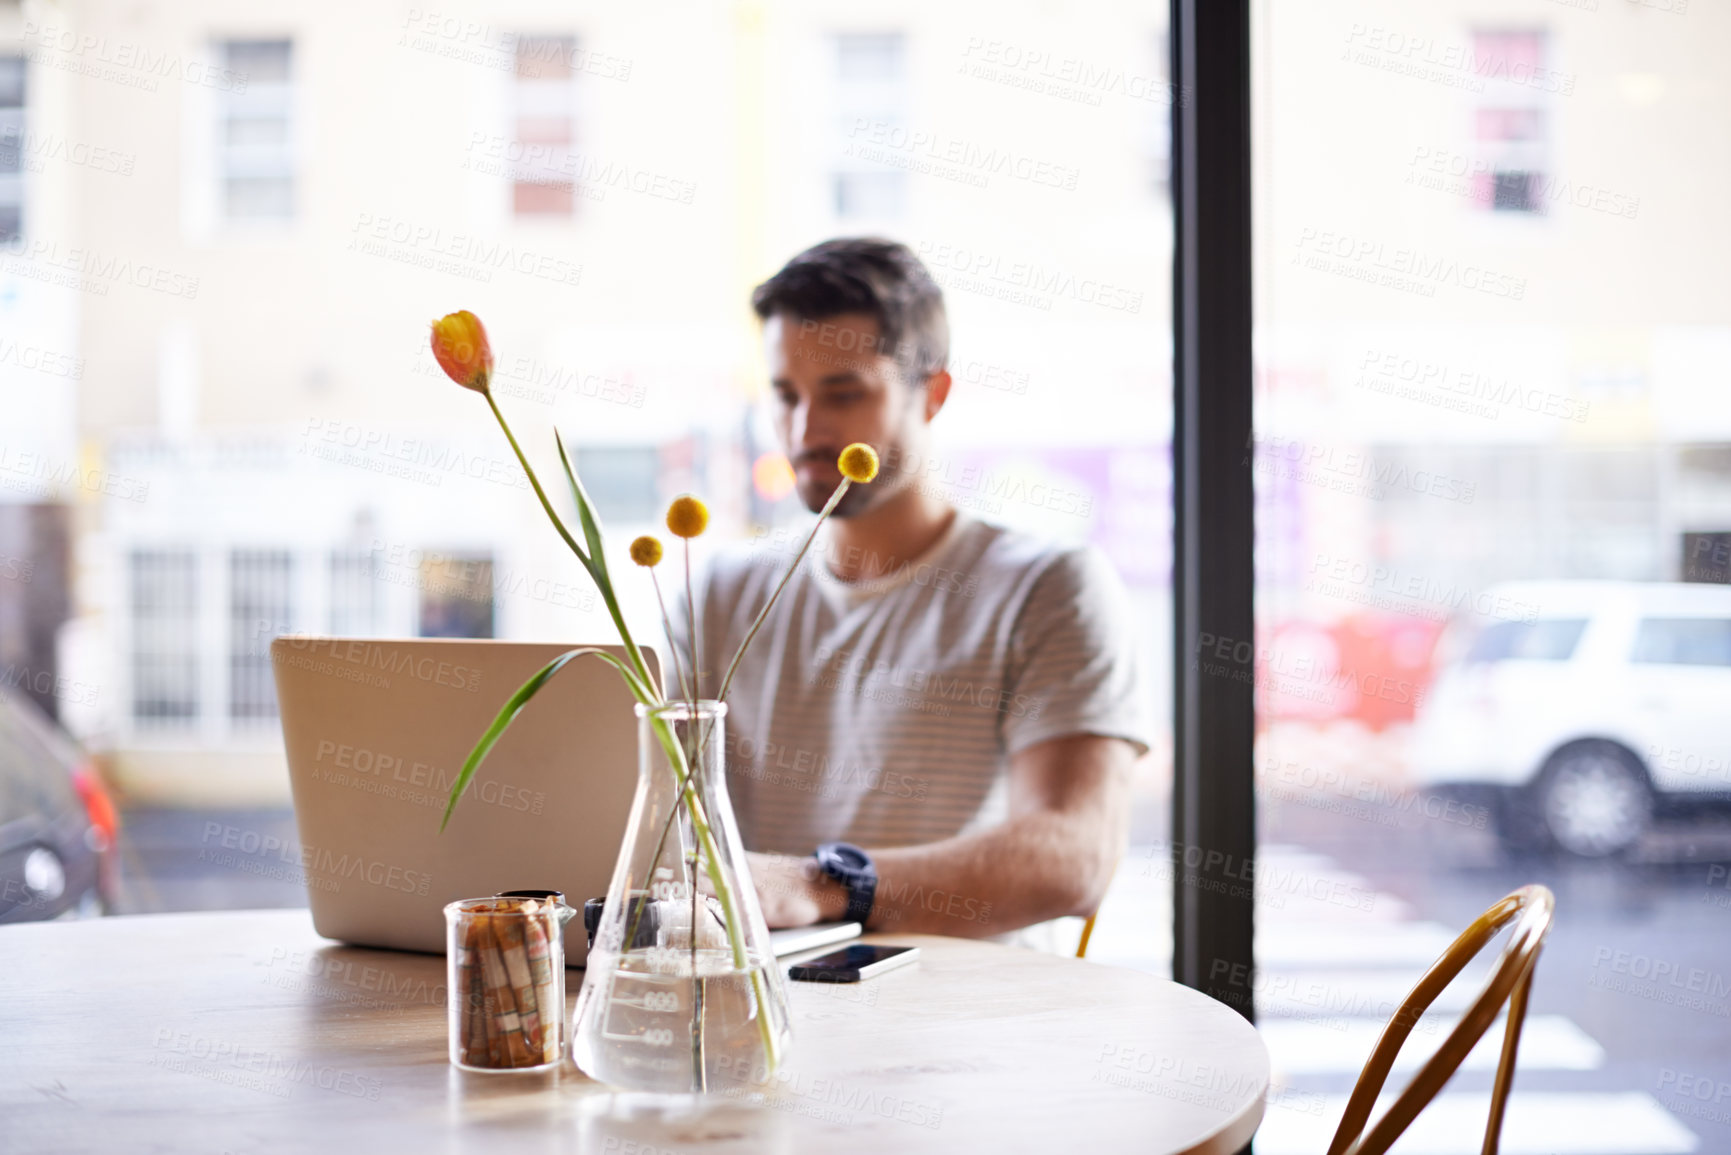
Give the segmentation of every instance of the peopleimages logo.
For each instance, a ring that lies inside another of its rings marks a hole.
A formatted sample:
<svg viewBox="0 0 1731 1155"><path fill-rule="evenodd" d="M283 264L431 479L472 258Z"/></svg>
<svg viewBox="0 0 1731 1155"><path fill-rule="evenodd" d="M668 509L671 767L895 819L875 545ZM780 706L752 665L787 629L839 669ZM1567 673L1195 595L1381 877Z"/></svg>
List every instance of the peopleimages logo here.
<svg viewBox="0 0 1731 1155"><path fill-rule="evenodd" d="M41 239L26 241L20 236L11 243L0 247L0 256L9 258L4 271L99 296L106 296L110 285L119 284L189 300L197 299L200 280L169 268L89 248L62 246L57 240Z"/></svg>
<svg viewBox="0 0 1731 1155"><path fill-rule="evenodd" d="M1581 423L1587 421L1589 403L1540 389L1523 387L1505 375L1497 376L1471 368L1392 351L1368 347L1361 359L1354 385L1377 392L1435 403L1442 407L1494 419L1503 411L1514 410Z"/></svg>
<svg viewBox="0 0 1731 1155"><path fill-rule="evenodd" d="M1005 297L1020 303L1045 303L1040 306L1048 309L1052 300L1062 298L1124 312L1140 313L1144 293L1126 289L1094 278L1080 277L1066 270L1046 267L1033 262L1006 260L999 255L948 243L920 240L915 243L916 252L946 287L945 275L952 274L962 278L956 287L971 290L978 286L1020 293L1027 297Z"/></svg>
<svg viewBox="0 0 1731 1155"><path fill-rule="evenodd" d="M111 148L68 139L60 134L26 130L15 125L0 128L0 153L9 153L19 157L25 171L42 171L45 162L55 162L123 176L131 176L136 163L136 154L124 153Z"/></svg>
<svg viewBox="0 0 1731 1155"><path fill-rule="evenodd" d="M37 50L30 54L33 62L66 71L119 82L145 91L156 92L159 80L179 80L190 85L239 94L247 92L249 75L169 51L76 30L25 20L23 37L28 46Z"/></svg>
<svg viewBox="0 0 1731 1155"><path fill-rule="evenodd" d="M715 1057L717 1068L732 1075L739 1088L721 1092L725 1095L764 1095L766 1105L788 1110L817 1105L936 1130L942 1125L943 1105L906 1098L873 1086L848 1084L839 1080L811 1077L808 1073L784 1068L773 1070L748 1056L731 1057L724 1054ZM838 1121L851 1122L851 1116L844 1116Z"/></svg>
<svg viewBox="0 0 1731 1155"><path fill-rule="evenodd" d="M443 809L457 776L447 769L393 755L327 739L319 741L315 755L314 777L334 784ZM544 792L534 791L495 780L474 778L464 788L464 798L478 796L483 803L535 815L542 814L546 797Z"/></svg>
<svg viewBox="0 0 1731 1155"><path fill-rule="evenodd" d="M724 737L724 747L730 760L729 771L767 784L825 796L842 796L861 791L879 791L894 796L923 800L928 794L929 780L860 763L803 748L790 748L786 744L769 741L757 742L730 729Z"/></svg>
<svg viewBox="0 0 1731 1155"><path fill-rule="evenodd" d="M1401 491L1468 504L1473 503L1477 483L1416 467L1398 459L1382 458L1360 450L1341 448L1274 435L1251 440L1253 468L1263 473L1287 479L1307 482L1337 491L1381 501L1390 491Z"/></svg>
<svg viewBox="0 0 1731 1155"><path fill-rule="evenodd" d="M150 1065L264 1092L283 1098L290 1097L290 1084L298 1084L366 1100L379 1101L383 1085L379 1079L347 1070L277 1054L246 1044L162 1026L156 1033Z"/></svg>
<svg viewBox="0 0 1731 1155"><path fill-rule="evenodd" d="M274 853L278 861L322 877L306 881L322 889L337 890L341 880L357 880L385 888L423 896L429 893L431 874L345 853L339 855L328 848L309 845L297 846L277 836L215 822L207 822L202 840L206 851L201 851L201 859L213 847L229 852L228 859L237 855L260 859ZM237 865L233 860L223 865Z"/></svg>
<svg viewBox="0 0 1731 1155"><path fill-rule="evenodd" d="M276 640L292 650L305 652L306 658L313 659L321 655L333 662L338 662L357 672L379 671L394 674L403 674L430 683L473 692L479 688L481 670L401 650L393 651L387 647L360 640L307 637L284 633L277 635ZM285 654L282 660L299 665L296 654ZM270 622L260 622L261 631L270 627ZM389 681L381 678L383 687L388 687Z"/></svg>
<svg viewBox="0 0 1731 1155"><path fill-rule="evenodd" d="M1328 230L1305 227L1300 232L1292 262L1308 269L1335 274L1381 286L1433 296L1437 286L1448 286L1515 301L1524 299L1527 278L1512 276L1468 261L1432 254L1407 246L1391 246L1381 240Z"/></svg>
<svg viewBox="0 0 1731 1155"><path fill-rule="evenodd" d="M1325 596L1362 603L1434 620L1445 620L1454 612L1470 612L1501 620L1528 622L1536 620L1540 607L1533 603L1452 581L1446 582L1395 567L1317 553L1303 587Z"/></svg>
<svg viewBox="0 0 1731 1155"><path fill-rule="evenodd" d="M897 123L856 116L849 134L848 154L898 167L912 167L921 172L928 165L939 165L934 175L944 175L946 171L984 188L990 176L998 175L1073 192L1079 179L1079 169L998 146L990 146L928 130L910 129ZM896 164L898 155L911 159L911 165Z"/></svg>
<svg viewBox="0 0 1731 1155"><path fill-rule="evenodd" d="M358 214L347 246L349 250L392 259L433 270L490 282L493 271L507 271L557 284L575 286L581 283L583 266L554 254L515 246L475 233L453 233L440 226L391 216L364 212Z"/></svg>
<svg viewBox="0 0 1731 1155"><path fill-rule="evenodd" d="M1333 704L1342 694L1357 699L1375 698L1401 705L1422 705L1425 693L1418 683L1376 672L1341 667L1308 651L1256 645L1249 641L1200 632L1190 668L1212 676L1223 677L1289 696Z"/></svg>
<svg viewBox="0 0 1731 1155"><path fill-rule="evenodd" d="M16 450L0 444L0 487L50 498L62 491L74 491L140 503L148 499L149 482L101 468L87 467L75 461L57 459L46 454Z"/></svg>
<svg viewBox="0 0 1731 1155"><path fill-rule="evenodd" d="M1574 74L1536 65L1517 53L1502 49L1487 49L1463 43L1440 42L1429 36L1381 26L1354 22L1348 32L1343 60L1475 92L1486 92L1487 82L1522 87L1565 96L1573 94L1577 80Z"/></svg>
<svg viewBox="0 0 1731 1155"><path fill-rule="evenodd" d="M283 978L318 980L318 984L287 985L285 989L311 990L327 997L342 997L341 1001L351 1001L354 990L379 997L365 1000L365 1005L378 1008L408 1002L442 1006L447 998L447 987L420 976L400 974L388 967L372 965L355 958L330 955L321 950L291 952L287 947L277 946L260 966L281 972ZM272 985L285 986L281 981Z"/></svg>
<svg viewBox="0 0 1731 1155"><path fill-rule="evenodd" d="M826 688L841 687L855 692L873 683L886 684L924 698L998 711L1014 717L1037 720L1045 704L1043 699L988 682L977 683L961 674L901 665L854 650L819 647L815 655L826 667L816 684Z"/></svg>
<svg viewBox="0 0 1731 1155"><path fill-rule="evenodd" d="M1731 982L1725 975L1696 967L1685 967L1674 961L1604 946L1595 949L1588 985L1595 988L1619 992L1696 1012L1731 1018L1731 1008L1725 1001L1731 994Z"/></svg>

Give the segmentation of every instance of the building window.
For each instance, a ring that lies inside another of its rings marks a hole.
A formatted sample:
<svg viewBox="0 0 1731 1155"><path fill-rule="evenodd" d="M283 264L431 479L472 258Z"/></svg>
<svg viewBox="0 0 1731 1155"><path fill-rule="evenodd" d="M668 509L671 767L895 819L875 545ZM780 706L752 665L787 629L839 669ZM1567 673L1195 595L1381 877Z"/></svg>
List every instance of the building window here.
<svg viewBox="0 0 1731 1155"><path fill-rule="evenodd" d="M233 86L217 92L217 169L223 218L232 222L288 221L294 217L295 187L292 44L289 40L228 40L218 46L221 63L235 79Z"/></svg>
<svg viewBox="0 0 1731 1155"><path fill-rule="evenodd" d="M1164 93L1168 99L1151 99L1146 102L1142 119L1144 164L1148 190L1163 200L1170 196L1172 104L1169 76L1169 37L1164 29L1153 34L1149 67L1146 83L1150 91Z"/></svg>
<svg viewBox="0 0 1731 1155"><path fill-rule="evenodd" d="M334 635L349 637L374 635L380 632L383 603L381 583L374 554L364 550L342 550L333 552L330 557L329 631Z"/></svg>
<svg viewBox="0 0 1731 1155"><path fill-rule="evenodd" d="M906 172L891 165L899 147L906 147L907 120L905 44L901 33L848 33L835 36L836 114L836 142L832 181L834 212L839 219L887 220L900 218L905 212Z"/></svg>
<svg viewBox="0 0 1731 1155"><path fill-rule="evenodd" d="M293 628L293 559L287 550L237 550L230 555L229 715L235 721L276 719L278 712L269 648L272 638Z"/></svg>
<svg viewBox="0 0 1731 1155"><path fill-rule="evenodd" d="M1546 67L1547 35L1543 30L1480 30L1473 35L1474 70L1484 79L1484 87L1473 114L1473 149L1483 163L1475 176L1474 203L1490 212L1543 213L1541 188L1548 170L1547 146L1548 112L1544 104L1544 86L1538 81Z"/></svg>
<svg viewBox="0 0 1731 1155"><path fill-rule="evenodd" d="M578 449L575 454L576 469L601 516L608 521L624 523L656 521L661 509L659 482L659 449L652 447L611 447Z"/></svg>
<svg viewBox="0 0 1731 1155"><path fill-rule="evenodd" d="M419 600L419 635L425 637L488 638L494 637L494 565L490 555L429 552L421 558L418 576Z"/></svg>
<svg viewBox="0 0 1731 1155"><path fill-rule="evenodd" d="M513 214L519 217L570 217L575 207L576 156L573 150L576 136L575 41L569 37L522 37L517 41L513 91L513 143L507 155L511 158Z"/></svg>
<svg viewBox="0 0 1731 1155"><path fill-rule="evenodd" d="M0 56L0 244L16 242L22 235L24 189L25 121L25 58L21 56Z"/></svg>
<svg viewBox="0 0 1731 1155"><path fill-rule="evenodd" d="M198 563L192 551L134 551L130 558L132 637L131 655L132 715L140 726L164 726L194 721L199 715Z"/></svg>

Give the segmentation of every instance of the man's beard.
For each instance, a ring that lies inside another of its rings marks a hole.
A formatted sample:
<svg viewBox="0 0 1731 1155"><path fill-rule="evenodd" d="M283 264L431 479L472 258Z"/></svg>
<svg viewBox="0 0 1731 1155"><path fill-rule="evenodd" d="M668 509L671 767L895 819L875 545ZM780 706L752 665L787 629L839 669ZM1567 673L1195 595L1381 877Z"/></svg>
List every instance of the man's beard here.
<svg viewBox="0 0 1731 1155"><path fill-rule="evenodd" d="M874 507L903 484L902 455L898 446L880 456L879 472L870 483L852 483L831 514L830 517L843 519L859 515ZM826 478L797 481L796 488L801 500L812 513L820 512L833 494L841 478L837 469L834 484ZM828 462L835 462L839 452L827 456Z"/></svg>

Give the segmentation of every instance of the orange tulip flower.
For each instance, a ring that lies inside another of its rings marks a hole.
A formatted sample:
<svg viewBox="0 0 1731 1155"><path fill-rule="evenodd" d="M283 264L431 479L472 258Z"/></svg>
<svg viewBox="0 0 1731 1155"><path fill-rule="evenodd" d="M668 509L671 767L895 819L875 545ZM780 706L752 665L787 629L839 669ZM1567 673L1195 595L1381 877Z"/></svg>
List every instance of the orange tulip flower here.
<svg viewBox="0 0 1731 1155"><path fill-rule="evenodd" d="M479 319L471 312L465 310L449 314L431 324L431 347L438 364L452 380L465 387L484 394L488 392L494 361L485 329Z"/></svg>

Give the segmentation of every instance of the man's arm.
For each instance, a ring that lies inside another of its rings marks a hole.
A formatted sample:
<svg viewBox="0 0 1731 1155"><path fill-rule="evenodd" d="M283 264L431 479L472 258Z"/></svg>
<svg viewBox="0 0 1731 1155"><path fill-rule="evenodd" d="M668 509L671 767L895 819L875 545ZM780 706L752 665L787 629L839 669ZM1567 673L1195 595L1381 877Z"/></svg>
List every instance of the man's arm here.
<svg viewBox="0 0 1731 1155"><path fill-rule="evenodd" d="M1039 742L1011 757L1008 778L1009 817L994 828L918 846L868 850L878 868L879 880L869 929L983 937L1057 917L1092 914L1103 897L1127 842L1134 746L1124 739L1077 733ZM846 908L846 890L820 873L812 859L753 853L750 865L768 925L774 928L842 918Z"/></svg>

